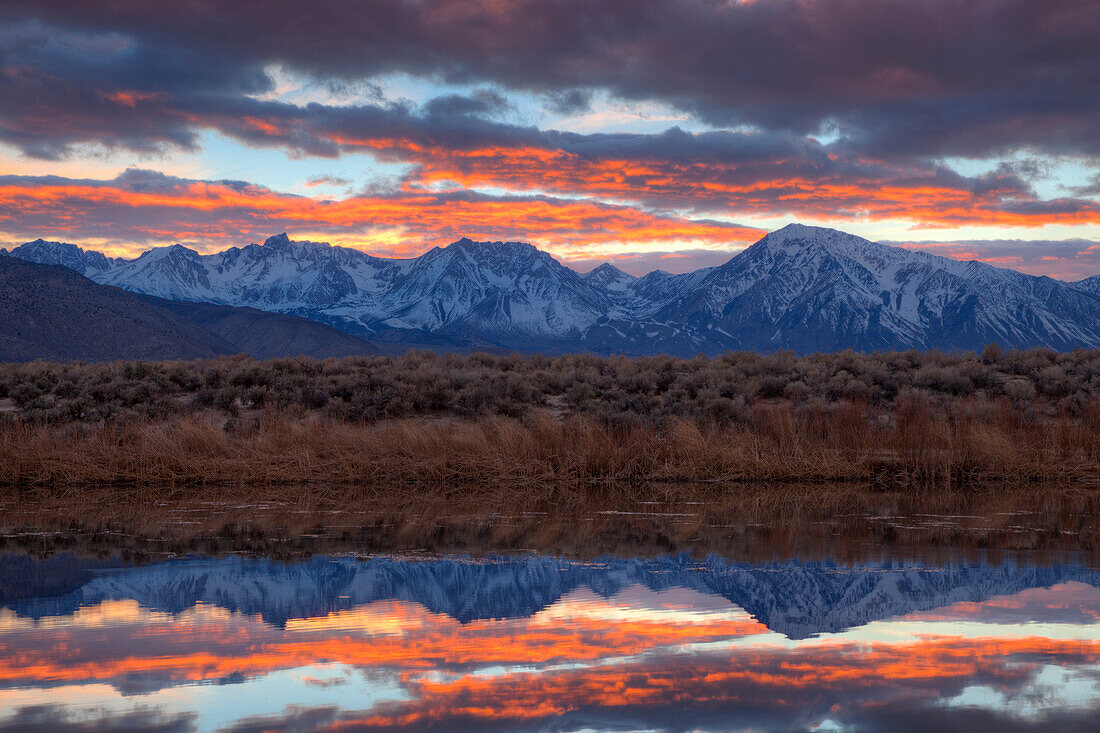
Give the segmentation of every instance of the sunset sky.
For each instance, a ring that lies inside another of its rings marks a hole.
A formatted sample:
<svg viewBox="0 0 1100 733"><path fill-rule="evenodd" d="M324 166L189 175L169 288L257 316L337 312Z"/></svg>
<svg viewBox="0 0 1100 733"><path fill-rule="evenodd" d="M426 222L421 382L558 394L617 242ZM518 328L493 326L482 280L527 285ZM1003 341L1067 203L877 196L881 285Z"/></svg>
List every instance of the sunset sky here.
<svg viewBox="0 0 1100 733"><path fill-rule="evenodd" d="M863 626L794 640L772 630L726 599L676 587L657 592L635 584L607 598L581 587L530 616L460 621L411 601L386 600L274 625L257 614L234 612L203 602L169 613L114 599L79 608L71 615L30 619L3 609L0 616L0 726L15 729L31 715L41 730L80 720L98 730L203 730L254 731L347 730L542 731L580 720L597 730L605 720L647 722L662 730L750 729L755 730L816 730L949 729L961 720L968 730L1077 729L1097 705L1100 646L1095 629L1100 590L1084 583L1071 582L869 622Z"/></svg>
<svg viewBox="0 0 1100 733"><path fill-rule="evenodd" d="M636 274L656 268L679 272L722 262L767 231L792 221L833 226L873 239L1070 280L1100 273L1100 3L1089 0L377 0L246 1L6 0L0 7L0 247L42 236L126 256L176 241L210 252L288 231L293 239L328 241L387 256L411 256L462 237L529 241L583 270L607 259Z"/></svg>

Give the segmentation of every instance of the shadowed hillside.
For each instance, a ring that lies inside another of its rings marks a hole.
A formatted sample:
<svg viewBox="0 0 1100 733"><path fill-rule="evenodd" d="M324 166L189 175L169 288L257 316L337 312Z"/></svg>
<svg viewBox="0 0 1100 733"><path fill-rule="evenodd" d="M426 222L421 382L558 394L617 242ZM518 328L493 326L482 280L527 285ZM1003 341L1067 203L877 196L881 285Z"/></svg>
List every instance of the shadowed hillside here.
<svg viewBox="0 0 1100 733"><path fill-rule="evenodd" d="M0 361L21 361L37 359L102 361L120 359L193 359L235 353L234 345L185 319L118 288L100 285L65 267L35 264L10 257L0 257Z"/></svg>
<svg viewBox="0 0 1100 733"><path fill-rule="evenodd" d="M124 359L197 359L244 352L259 359L302 355L321 358L376 354L379 350L365 341L324 324L298 317L244 308L198 303L181 303L130 293L114 286L100 285L66 267L33 263L10 257L0 257L0 361L54 360L109 361Z"/></svg>
<svg viewBox="0 0 1100 733"><path fill-rule="evenodd" d="M370 343L330 326L303 318L258 310L254 308L222 306L205 303L180 302L147 296L141 296L149 303L187 319L235 345L237 350L258 359L276 358L290 355L323 358L379 354L379 349Z"/></svg>

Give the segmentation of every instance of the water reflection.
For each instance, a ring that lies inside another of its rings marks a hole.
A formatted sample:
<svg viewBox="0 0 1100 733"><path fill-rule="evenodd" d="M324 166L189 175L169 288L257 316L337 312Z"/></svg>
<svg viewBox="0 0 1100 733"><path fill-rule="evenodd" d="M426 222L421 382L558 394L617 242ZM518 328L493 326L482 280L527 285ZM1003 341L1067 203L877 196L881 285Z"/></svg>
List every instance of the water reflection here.
<svg viewBox="0 0 1100 733"><path fill-rule="evenodd" d="M62 557L44 561L8 555L0 566L0 727L24 729L289 730L335 729L472 730L787 730L1100 729L1100 573L1072 564L1044 567L959 563L936 567L882 563L847 565L825 562L745 564L672 558L581 563L540 556L493 560L336 557L289 564L238 559L186 560L134 568Z"/></svg>

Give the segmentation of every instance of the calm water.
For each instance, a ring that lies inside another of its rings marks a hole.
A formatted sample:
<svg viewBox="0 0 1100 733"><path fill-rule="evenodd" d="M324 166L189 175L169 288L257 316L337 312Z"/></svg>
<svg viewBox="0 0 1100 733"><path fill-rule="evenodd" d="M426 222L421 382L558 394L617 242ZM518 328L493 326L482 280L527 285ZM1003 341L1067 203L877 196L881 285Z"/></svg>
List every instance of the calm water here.
<svg viewBox="0 0 1100 733"><path fill-rule="evenodd" d="M0 557L0 728L28 730L349 730L855 730L1100 729L1100 574L1081 565L960 562L937 566L887 562L850 565L822 561L744 564L679 557L582 563L543 556L478 560L465 558L323 557L292 563L239 559L186 559L134 567L62 556L39 562L21 555Z"/></svg>

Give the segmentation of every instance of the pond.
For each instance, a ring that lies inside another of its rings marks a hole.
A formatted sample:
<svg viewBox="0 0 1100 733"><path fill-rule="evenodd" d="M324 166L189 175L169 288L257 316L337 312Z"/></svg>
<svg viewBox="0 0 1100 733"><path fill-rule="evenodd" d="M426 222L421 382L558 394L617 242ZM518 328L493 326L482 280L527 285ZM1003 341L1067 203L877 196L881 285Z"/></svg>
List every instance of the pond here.
<svg viewBox="0 0 1100 733"><path fill-rule="evenodd" d="M42 560L18 553L0 556L0 730L433 730L444 731L1001 730L1100 729L1100 572L1071 557L1035 564L1019 558L957 558L925 563L883 556L854 562L825 558L744 562L682 555L584 560L529 553L494 557L407 555L333 555L281 562L240 557L181 557L137 564L58 554Z"/></svg>

